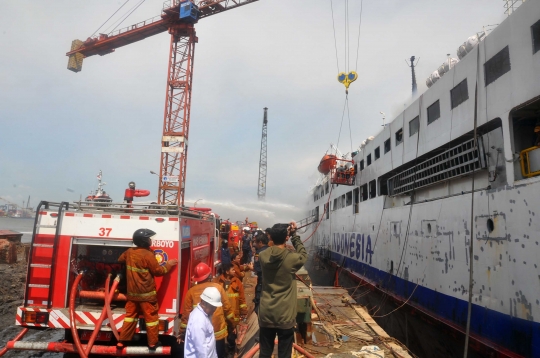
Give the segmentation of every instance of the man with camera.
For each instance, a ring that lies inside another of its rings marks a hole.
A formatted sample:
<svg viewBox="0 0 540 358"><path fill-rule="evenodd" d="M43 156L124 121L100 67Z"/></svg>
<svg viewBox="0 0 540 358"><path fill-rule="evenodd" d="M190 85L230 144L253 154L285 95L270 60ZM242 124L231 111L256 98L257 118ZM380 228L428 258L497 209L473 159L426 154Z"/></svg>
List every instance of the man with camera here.
<svg viewBox="0 0 540 358"><path fill-rule="evenodd" d="M266 249L258 255L262 271L262 292L259 309L260 343L260 358L271 358L276 334L278 338L278 358L291 358L294 336L294 327L296 323L297 307L297 289L294 274L303 266L307 259L307 252L296 232L296 222L288 224L277 224L273 226L272 231L273 246ZM285 246L289 237L296 252L289 251Z"/></svg>

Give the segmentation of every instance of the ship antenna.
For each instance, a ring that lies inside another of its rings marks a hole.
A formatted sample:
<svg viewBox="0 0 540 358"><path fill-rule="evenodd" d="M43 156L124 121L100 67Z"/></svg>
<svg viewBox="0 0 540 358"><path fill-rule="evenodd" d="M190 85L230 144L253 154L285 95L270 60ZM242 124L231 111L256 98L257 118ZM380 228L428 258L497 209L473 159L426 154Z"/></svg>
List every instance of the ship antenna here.
<svg viewBox="0 0 540 358"><path fill-rule="evenodd" d="M411 56L410 60L411 65L409 67L407 60L405 60L409 68L410 67L411 68L412 80L412 94L413 96L416 94L417 90L417 86L415 72L415 68L417 65L419 61L419 57L416 64L414 63L415 59L415 56Z"/></svg>

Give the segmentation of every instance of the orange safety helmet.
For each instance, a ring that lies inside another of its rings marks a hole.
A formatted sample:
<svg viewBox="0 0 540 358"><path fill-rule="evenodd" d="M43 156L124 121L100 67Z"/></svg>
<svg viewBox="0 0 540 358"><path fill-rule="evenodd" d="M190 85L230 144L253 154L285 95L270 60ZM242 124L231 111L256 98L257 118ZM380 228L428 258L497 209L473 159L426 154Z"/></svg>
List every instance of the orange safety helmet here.
<svg viewBox="0 0 540 358"><path fill-rule="evenodd" d="M534 132L536 133L540 132L540 127L538 124L536 127L535 125Z"/></svg>
<svg viewBox="0 0 540 358"><path fill-rule="evenodd" d="M211 271L210 267L206 264L201 262L201 263L197 264L194 270L194 274L191 280L195 282L199 282L203 281L208 278L208 277L211 273Z"/></svg>

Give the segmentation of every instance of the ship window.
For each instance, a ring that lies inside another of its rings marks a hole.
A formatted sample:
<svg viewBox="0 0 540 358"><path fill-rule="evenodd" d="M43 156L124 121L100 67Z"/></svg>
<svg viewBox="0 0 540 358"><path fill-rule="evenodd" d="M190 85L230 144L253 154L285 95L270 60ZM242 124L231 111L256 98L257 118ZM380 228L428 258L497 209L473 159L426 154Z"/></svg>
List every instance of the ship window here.
<svg viewBox="0 0 540 358"><path fill-rule="evenodd" d="M338 209L337 204L337 199L338 198L334 199L333 208L333 210L337 210Z"/></svg>
<svg viewBox="0 0 540 358"><path fill-rule="evenodd" d="M414 117L409 123L409 136L411 136L418 132L419 130L419 116Z"/></svg>
<svg viewBox="0 0 540 358"><path fill-rule="evenodd" d="M401 127L395 134L395 146L396 146L400 145L403 141L403 130Z"/></svg>
<svg viewBox="0 0 540 358"><path fill-rule="evenodd" d="M364 168L364 160L361 160L360 163L360 170L363 170Z"/></svg>
<svg viewBox="0 0 540 358"><path fill-rule="evenodd" d="M440 118L440 107L439 100L438 100L435 102L427 108L428 125L429 124Z"/></svg>
<svg viewBox="0 0 540 358"><path fill-rule="evenodd" d="M343 208L346 206L346 200L345 196L347 195L343 194L341 197L341 203L340 207Z"/></svg>
<svg viewBox="0 0 540 358"><path fill-rule="evenodd" d="M391 149L391 142L390 138L388 139L384 142L384 152L385 154L389 152Z"/></svg>
<svg viewBox="0 0 540 358"><path fill-rule="evenodd" d="M375 148L374 152L374 156L375 160L379 159L380 157L380 147L376 147L378 148Z"/></svg>
<svg viewBox="0 0 540 358"><path fill-rule="evenodd" d="M352 205L353 198L352 191L351 191L346 194L346 206L348 206Z"/></svg>
<svg viewBox="0 0 540 358"><path fill-rule="evenodd" d="M325 187L325 194L328 194L329 190L329 184L330 183L326 182Z"/></svg>
<svg viewBox="0 0 540 358"><path fill-rule="evenodd" d="M388 195L388 192L387 179L380 179L379 182L379 195Z"/></svg>
<svg viewBox="0 0 540 358"><path fill-rule="evenodd" d="M469 99L468 94L467 79L465 79L461 82L451 90L451 103L452 109L456 108L458 106L462 103Z"/></svg>
<svg viewBox="0 0 540 358"><path fill-rule="evenodd" d="M375 198L376 196L376 180L373 180L369 182L369 198Z"/></svg>
<svg viewBox="0 0 540 358"><path fill-rule="evenodd" d="M485 78L485 86L487 86L493 82L506 73L510 71L511 67L510 62L509 49L507 45L505 48L495 55L484 64Z"/></svg>
<svg viewBox="0 0 540 358"><path fill-rule="evenodd" d="M371 165L372 160L371 159L371 155L370 153L367 157L367 166Z"/></svg>
<svg viewBox="0 0 540 358"><path fill-rule="evenodd" d="M367 184L365 184L360 187L360 191L361 201L366 201L368 198L368 191Z"/></svg>
<svg viewBox="0 0 540 358"><path fill-rule="evenodd" d="M355 188L353 191L354 203L354 212L356 215L359 211L359 188Z"/></svg>
<svg viewBox="0 0 540 358"><path fill-rule="evenodd" d="M533 43L533 54L539 51L540 49L540 20L535 23L535 24L531 26L532 37Z"/></svg>

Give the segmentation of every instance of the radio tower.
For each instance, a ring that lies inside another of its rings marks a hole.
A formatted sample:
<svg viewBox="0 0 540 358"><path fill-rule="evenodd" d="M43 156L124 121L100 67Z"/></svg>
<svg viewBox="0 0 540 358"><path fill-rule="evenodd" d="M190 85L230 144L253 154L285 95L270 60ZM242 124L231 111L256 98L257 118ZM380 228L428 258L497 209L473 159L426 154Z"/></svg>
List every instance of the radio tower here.
<svg viewBox="0 0 540 358"><path fill-rule="evenodd" d="M267 165L267 122L268 124L267 116L267 112L268 108L264 107L264 114L262 130L261 146L260 157L259 169L258 190L258 198L261 202L265 200L266 192L266 187Z"/></svg>
<svg viewBox="0 0 540 358"><path fill-rule="evenodd" d="M415 56L411 56L410 60L411 64L409 67L411 68L412 74L412 92L413 96L416 94L417 90L417 86L415 72L415 68L419 60L419 58L416 64L414 64L415 58Z"/></svg>

